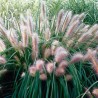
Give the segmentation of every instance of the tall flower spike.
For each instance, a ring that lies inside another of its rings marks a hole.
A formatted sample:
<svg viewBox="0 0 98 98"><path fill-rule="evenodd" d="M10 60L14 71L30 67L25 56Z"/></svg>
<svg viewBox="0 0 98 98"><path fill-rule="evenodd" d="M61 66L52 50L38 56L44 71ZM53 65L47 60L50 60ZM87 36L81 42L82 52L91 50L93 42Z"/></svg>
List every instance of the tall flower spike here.
<svg viewBox="0 0 98 98"><path fill-rule="evenodd" d="M56 32L59 32L61 21L62 18L64 14L64 10L62 9L61 9L58 14L56 25Z"/></svg>
<svg viewBox="0 0 98 98"><path fill-rule="evenodd" d="M46 41L49 41L51 36L51 33L49 28L46 28L45 33L44 31L44 36Z"/></svg>
<svg viewBox="0 0 98 98"><path fill-rule="evenodd" d="M55 53L55 60L58 64L59 63L63 60L66 59L64 58L68 56L68 51L60 47L58 47Z"/></svg>
<svg viewBox="0 0 98 98"><path fill-rule="evenodd" d="M80 42L80 43L85 41L89 39L92 35L92 34L88 32L83 34L82 34L80 38L79 37L78 42Z"/></svg>
<svg viewBox="0 0 98 98"><path fill-rule="evenodd" d="M90 29L89 29L87 33L92 33L92 34L96 32L98 29L98 24L93 25Z"/></svg>
<svg viewBox="0 0 98 98"><path fill-rule="evenodd" d="M18 48L18 36L16 32L12 27L7 33L7 36L12 46L16 48L17 46Z"/></svg>
<svg viewBox="0 0 98 98"><path fill-rule="evenodd" d="M77 28L80 22L78 21L80 20L76 20L76 21L71 24L73 25L70 25L65 35L65 37L69 37L73 35L72 34Z"/></svg>
<svg viewBox="0 0 98 98"><path fill-rule="evenodd" d="M1 56L0 57L0 64L5 64L7 62L5 58Z"/></svg>
<svg viewBox="0 0 98 98"><path fill-rule="evenodd" d="M73 16L70 22L69 26L73 24L72 23L79 19L79 15L77 14Z"/></svg>
<svg viewBox="0 0 98 98"><path fill-rule="evenodd" d="M38 56L38 44L39 40L38 35L37 33L33 33L32 38L32 52L33 50L32 54L33 58L37 58Z"/></svg>
<svg viewBox="0 0 98 98"><path fill-rule="evenodd" d="M0 52L3 52L6 48L5 44L1 38L0 40Z"/></svg>
<svg viewBox="0 0 98 98"><path fill-rule="evenodd" d="M50 48L46 48L44 52L44 58L49 58L47 57L51 56L51 49Z"/></svg>
<svg viewBox="0 0 98 98"><path fill-rule="evenodd" d="M27 30L26 26L21 25L21 31L22 41L21 39L23 47L27 47L28 45L28 37Z"/></svg>
<svg viewBox="0 0 98 98"><path fill-rule="evenodd" d="M79 15L79 19L82 20L84 19L86 15L84 14L86 13L82 13Z"/></svg>
<svg viewBox="0 0 98 98"><path fill-rule="evenodd" d="M63 23L62 28L62 32L66 32L65 31L70 21L72 16L72 12L70 10L66 15L64 20Z"/></svg>
<svg viewBox="0 0 98 98"><path fill-rule="evenodd" d="M79 53L77 53L73 55L71 61L69 62L74 63L81 61L82 59L83 61L83 54Z"/></svg>
<svg viewBox="0 0 98 98"><path fill-rule="evenodd" d="M27 12L27 24L28 32L31 37L32 34L34 29L33 20L33 19L31 15L31 11L29 9Z"/></svg>
<svg viewBox="0 0 98 98"><path fill-rule="evenodd" d="M85 25L84 28L83 28L79 31L83 32L87 32L90 26L89 25Z"/></svg>
<svg viewBox="0 0 98 98"><path fill-rule="evenodd" d="M55 40L52 42L51 49L52 55L54 55L56 49L59 45L59 41Z"/></svg>
<svg viewBox="0 0 98 98"><path fill-rule="evenodd" d="M45 1L41 1L41 13L43 18L45 18L46 14L46 6Z"/></svg>

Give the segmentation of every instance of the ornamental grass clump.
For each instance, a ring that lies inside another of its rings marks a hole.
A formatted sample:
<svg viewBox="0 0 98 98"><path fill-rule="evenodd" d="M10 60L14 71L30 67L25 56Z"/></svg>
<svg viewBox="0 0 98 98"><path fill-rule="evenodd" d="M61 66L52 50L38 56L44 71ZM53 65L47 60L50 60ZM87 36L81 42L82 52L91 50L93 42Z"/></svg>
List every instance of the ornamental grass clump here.
<svg viewBox="0 0 98 98"><path fill-rule="evenodd" d="M88 96L88 91L90 86L91 86L93 90L92 84L97 87L98 62L97 61L97 45L96 32L98 32L98 25L96 24L92 26L87 25L83 23L83 18L84 20L85 15L84 13L75 15L72 14L72 11L66 11L62 10L55 16L54 23L50 20L48 20L48 14L46 10L46 6L47 7L44 1L41 3L41 7L39 15L39 19L37 19L34 23L34 21L30 13L31 12L27 12L27 16L21 15L19 25L20 30L11 28L9 29L5 28L1 23L0 28L0 38L2 45L1 43L0 50L1 48L0 55L0 60L1 70L5 69L9 70L13 70L17 72L16 73L13 86L12 98L81 98L79 97L84 98L84 96ZM52 26L51 28L51 24L53 24ZM89 88L85 90L85 88ZM91 94L93 97L92 93Z"/></svg>

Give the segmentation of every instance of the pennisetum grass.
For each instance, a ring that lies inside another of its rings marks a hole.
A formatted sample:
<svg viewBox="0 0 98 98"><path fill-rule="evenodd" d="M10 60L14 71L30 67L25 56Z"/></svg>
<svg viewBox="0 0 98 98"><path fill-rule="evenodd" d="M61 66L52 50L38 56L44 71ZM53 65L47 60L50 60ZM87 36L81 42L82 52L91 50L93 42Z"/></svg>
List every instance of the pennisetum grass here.
<svg viewBox="0 0 98 98"><path fill-rule="evenodd" d="M19 24L20 30L11 28L9 29L5 28L1 23L0 25L0 29L1 33L0 38L0 64L1 69L8 69L6 70L14 69L12 70L18 69L15 79L13 90L12 98L80 98L83 94L85 92L85 88L88 88L93 83L97 81L98 70L97 53L98 50L97 47L98 42L97 41L98 25L96 24L92 26L86 25L83 21L85 15L84 13L80 14L73 15L72 11L69 11L65 12L62 8L59 13L55 17L58 19L54 19L54 24L53 21L48 20L48 14L46 10L47 8L45 1L41 1L41 7L39 15L39 19L35 22L34 22L30 12L27 12L27 16L26 17L22 15L21 15ZM96 95L97 89L92 88L94 89L91 93L91 89L86 95L87 96L98 96L97 93ZM53 24L53 27L51 29L51 24ZM89 42L92 41L91 43Z"/></svg>

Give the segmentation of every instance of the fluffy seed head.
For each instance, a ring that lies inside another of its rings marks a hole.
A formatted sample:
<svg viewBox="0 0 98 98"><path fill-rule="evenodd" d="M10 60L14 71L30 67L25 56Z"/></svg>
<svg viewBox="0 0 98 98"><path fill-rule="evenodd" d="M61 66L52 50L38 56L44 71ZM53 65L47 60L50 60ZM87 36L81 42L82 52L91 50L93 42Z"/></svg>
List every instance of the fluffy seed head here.
<svg viewBox="0 0 98 98"><path fill-rule="evenodd" d="M22 40L22 45L23 47L27 47L28 45L28 40L27 27L25 26L21 26L21 34L22 38L21 42Z"/></svg>
<svg viewBox="0 0 98 98"><path fill-rule="evenodd" d="M69 25L70 25L74 22L79 19L79 15L77 14L73 16L71 20Z"/></svg>
<svg viewBox="0 0 98 98"><path fill-rule="evenodd" d="M29 67L29 72L31 76L35 76L37 69L35 65L31 65L33 66Z"/></svg>
<svg viewBox="0 0 98 98"><path fill-rule="evenodd" d="M41 1L41 12L44 19L46 15L46 6L45 1Z"/></svg>
<svg viewBox="0 0 98 98"><path fill-rule="evenodd" d="M44 58L48 58L51 54L51 49L50 48L46 48L44 52Z"/></svg>
<svg viewBox="0 0 98 98"><path fill-rule="evenodd" d="M56 49L59 45L59 41L55 40L54 40L52 44L51 49L52 55L54 55Z"/></svg>
<svg viewBox="0 0 98 98"><path fill-rule="evenodd" d="M65 70L62 68L58 67L55 72L56 77L57 76L61 76L65 74Z"/></svg>
<svg viewBox="0 0 98 98"><path fill-rule="evenodd" d="M38 40L39 42L38 34L37 33L33 33L32 38L32 46L33 54L32 52L33 58L37 58L38 56Z"/></svg>
<svg viewBox="0 0 98 98"><path fill-rule="evenodd" d="M43 74L40 74L40 79L44 81L47 80L47 75L45 73L41 73Z"/></svg>
<svg viewBox="0 0 98 98"><path fill-rule="evenodd" d="M62 28L62 32L66 32L65 31L70 21L72 16L72 12L70 10L69 13L68 11L66 15L65 13L66 16L63 23Z"/></svg>
<svg viewBox="0 0 98 98"><path fill-rule="evenodd" d="M87 32L87 33L82 34L78 41L79 42L83 42L89 39L92 35L92 34Z"/></svg>
<svg viewBox="0 0 98 98"><path fill-rule="evenodd" d="M48 41L49 41L50 37L51 37L51 33L49 29L50 28L46 28L45 33L44 31L45 40Z"/></svg>
<svg viewBox="0 0 98 98"><path fill-rule="evenodd" d="M73 55L71 61L71 63L75 63L80 61L83 60L83 55L81 53L77 53Z"/></svg>
<svg viewBox="0 0 98 98"><path fill-rule="evenodd" d="M8 38L12 46L16 48L17 46L18 48L18 36L16 32L13 28L12 28L8 30L7 35Z"/></svg>
<svg viewBox="0 0 98 98"><path fill-rule="evenodd" d="M61 9L58 14L56 25L56 32L58 32L60 28L60 25L63 14L64 16L64 11L65 10Z"/></svg>
<svg viewBox="0 0 98 98"><path fill-rule="evenodd" d="M54 64L53 63L49 63L46 65L46 69L49 74L51 74L53 72L54 68Z"/></svg>
<svg viewBox="0 0 98 98"><path fill-rule="evenodd" d="M73 22L73 24L69 26L69 27L65 35L65 37L69 37L73 35L72 34L77 28L80 22L78 21L80 20L75 20L77 21Z"/></svg>
<svg viewBox="0 0 98 98"><path fill-rule="evenodd" d="M65 59L65 57L69 54L65 52L67 51L62 51L58 53L55 55L55 60L58 64L59 63L63 60Z"/></svg>
<svg viewBox="0 0 98 98"><path fill-rule="evenodd" d="M59 64L59 68L60 67L65 69L68 65L68 62L64 60Z"/></svg>
<svg viewBox="0 0 98 98"><path fill-rule="evenodd" d="M67 54L67 50L64 48L60 46L61 47L57 47L55 51L55 55L62 51L66 51L66 55Z"/></svg>
<svg viewBox="0 0 98 98"><path fill-rule="evenodd" d="M41 70L42 70L44 65L44 61L39 59L39 60L36 61L36 69L40 71Z"/></svg>

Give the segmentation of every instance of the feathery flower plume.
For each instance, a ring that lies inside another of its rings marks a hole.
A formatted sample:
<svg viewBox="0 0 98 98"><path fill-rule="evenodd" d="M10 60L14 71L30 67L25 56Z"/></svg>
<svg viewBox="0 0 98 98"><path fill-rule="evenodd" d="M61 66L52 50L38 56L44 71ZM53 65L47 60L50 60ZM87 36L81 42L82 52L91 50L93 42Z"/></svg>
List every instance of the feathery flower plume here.
<svg viewBox="0 0 98 98"><path fill-rule="evenodd" d="M80 31L83 33L88 31L90 26L89 25L85 25L84 28L83 27Z"/></svg>
<svg viewBox="0 0 98 98"><path fill-rule="evenodd" d="M73 63L79 62L79 61L83 60L83 54L81 53L77 53L73 55L70 62Z"/></svg>
<svg viewBox="0 0 98 98"><path fill-rule="evenodd" d="M70 21L72 16L72 12L70 10L66 15L66 16L63 22L62 28L62 32L66 32L65 31Z"/></svg>
<svg viewBox="0 0 98 98"><path fill-rule="evenodd" d="M21 25L21 32L22 40L21 40L23 48L24 47L28 47L28 37L27 30L26 26Z"/></svg>
<svg viewBox="0 0 98 98"><path fill-rule="evenodd" d="M98 75L98 61L95 55L95 51L94 53L91 49L88 49L89 56L89 60L92 62L93 68L97 75Z"/></svg>
<svg viewBox="0 0 98 98"><path fill-rule="evenodd" d="M59 41L55 40L54 40L51 46L51 51L53 56L54 54L56 49L59 45Z"/></svg>
<svg viewBox="0 0 98 98"><path fill-rule="evenodd" d="M36 69L40 71L43 70L44 62L44 61L39 59L39 60L36 61Z"/></svg>
<svg viewBox="0 0 98 98"><path fill-rule="evenodd" d="M55 67L53 63L49 63L46 65L46 69L49 74L51 74L53 71Z"/></svg>
<svg viewBox="0 0 98 98"><path fill-rule="evenodd" d="M85 13L81 13L79 16L79 20L83 20L85 17L86 16Z"/></svg>
<svg viewBox="0 0 98 98"><path fill-rule="evenodd" d="M96 89L93 89L92 94L93 94L95 98L98 98L98 88L94 88Z"/></svg>
<svg viewBox="0 0 98 98"><path fill-rule="evenodd" d="M77 28L80 22L78 21L80 20L76 20L76 21L71 24L73 25L70 25L65 35L65 37L70 37L72 34Z"/></svg>
<svg viewBox="0 0 98 98"><path fill-rule="evenodd" d="M68 52L66 51L61 51L59 52L55 55L55 60L58 64L59 63L63 60L66 59L64 58L68 56Z"/></svg>
<svg viewBox="0 0 98 98"><path fill-rule="evenodd" d="M51 36L51 33L49 28L46 28L45 33L44 31L44 36L46 41L49 41Z"/></svg>
<svg viewBox="0 0 98 98"><path fill-rule="evenodd" d="M57 47L55 51L55 55L59 53L60 52L65 51L66 53L66 55L68 55L68 51L64 48L60 46L61 47Z"/></svg>
<svg viewBox="0 0 98 98"><path fill-rule="evenodd" d="M47 57L51 56L51 48L46 48L44 52L44 58L49 58Z"/></svg>
<svg viewBox="0 0 98 98"><path fill-rule="evenodd" d="M65 60L63 60L59 65L59 67L64 68L64 69L68 66L68 62Z"/></svg>
<svg viewBox="0 0 98 98"><path fill-rule="evenodd" d="M29 9L27 12L27 24L28 32L31 37L32 34L34 29L33 20L31 13L31 11Z"/></svg>
<svg viewBox="0 0 98 98"><path fill-rule="evenodd" d="M41 1L41 13L43 18L45 18L46 14L46 6L45 1Z"/></svg>
<svg viewBox="0 0 98 98"><path fill-rule="evenodd" d="M88 32L93 34L95 32L98 30L98 24L96 24L92 26L88 31Z"/></svg>
<svg viewBox="0 0 98 98"><path fill-rule="evenodd" d="M86 54L84 55L83 60L84 61L89 61L91 58L91 54L94 58L95 54L95 51L94 53L92 49L88 49Z"/></svg>
<svg viewBox="0 0 98 98"><path fill-rule="evenodd" d="M13 28L11 28L8 33L7 35L9 40L13 47L18 47L18 36L16 32Z"/></svg>
<svg viewBox="0 0 98 98"><path fill-rule="evenodd" d="M0 52L3 52L6 48L5 44L1 38L0 40Z"/></svg>
<svg viewBox="0 0 98 98"><path fill-rule="evenodd" d="M56 68L55 75L58 76L56 77L61 76L65 74L65 70L63 68L57 67L59 68Z"/></svg>
<svg viewBox="0 0 98 98"><path fill-rule="evenodd" d="M5 64L7 62L5 58L2 56L0 56L0 64Z"/></svg>
<svg viewBox="0 0 98 98"><path fill-rule="evenodd" d="M98 39L98 31L96 31L95 34L95 39Z"/></svg>
<svg viewBox="0 0 98 98"><path fill-rule="evenodd" d="M45 73L41 73L43 74L40 74L40 79L44 81L47 80L47 75Z"/></svg>
<svg viewBox="0 0 98 98"><path fill-rule="evenodd" d="M79 15L77 14L73 16L70 22L69 26L73 24L71 23L73 23L77 20L79 19Z"/></svg>
<svg viewBox="0 0 98 98"><path fill-rule="evenodd" d="M33 53L32 54L33 58L37 58L38 56L38 44L39 40L38 35L37 33L33 33L32 38L32 47Z"/></svg>
<svg viewBox="0 0 98 98"><path fill-rule="evenodd" d="M89 39L92 35L92 34L87 32L87 33L82 34L80 38L79 37L78 42L83 42Z"/></svg>
<svg viewBox="0 0 98 98"><path fill-rule="evenodd" d="M64 10L62 9L61 9L58 14L56 25L56 32L59 32L61 21L62 18L64 14Z"/></svg>
<svg viewBox="0 0 98 98"><path fill-rule="evenodd" d="M29 72L31 76L35 76L37 69L35 65L31 65L33 66L29 67Z"/></svg>

